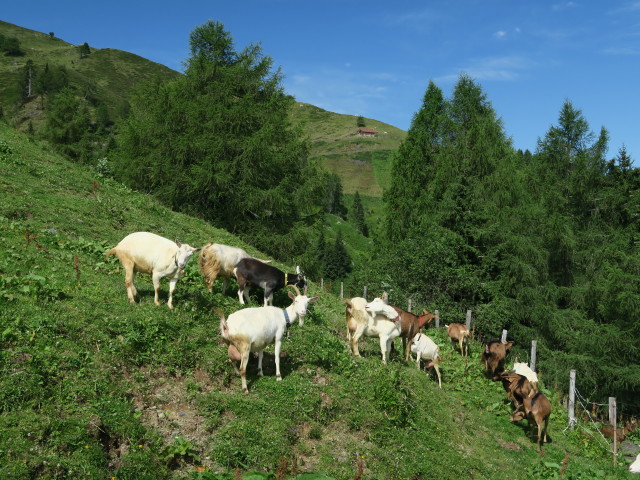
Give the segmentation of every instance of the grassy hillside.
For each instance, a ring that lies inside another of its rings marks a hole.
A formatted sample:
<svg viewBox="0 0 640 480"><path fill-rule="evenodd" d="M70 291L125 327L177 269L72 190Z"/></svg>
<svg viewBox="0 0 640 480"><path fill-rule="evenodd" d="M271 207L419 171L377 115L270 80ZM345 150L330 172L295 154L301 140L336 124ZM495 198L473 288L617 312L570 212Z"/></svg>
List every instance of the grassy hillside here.
<svg viewBox="0 0 640 480"><path fill-rule="evenodd" d="M335 172L340 177L345 193L352 194L358 191L363 195L380 197L384 188L388 185L392 156L407 133L388 124L365 118L366 128L378 131L375 137L363 137L358 135L357 116L333 113L305 103L297 103L292 112L292 118L302 125L312 144L311 157L320 159L322 164L330 171Z"/></svg>
<svg viewBox="0 0 640 480"><path fill-rule="evenodd" d="M480 346L473 341L468 370L459 356L452 352L442 330L428 333L442 346L443 387L395 355L388 366L381 365L377 341L363 341L363 359L352 358L345 345L343 307L338 298L311 285L311 293L321 295L302 327L294 325L282 347L282 382L275 382L272 348L265 355L265 377L256 377L256 360L250 362L248 396L240 393L240 381L226 361L226 349L218 336L217 306L228 314L239 307L234 291L222 296L219 281L212 294L207 292L193 261L176 288L173 311L153 304L153 290L148 276L139 277L140 303L130 306L125 295L122 269L113 257L106 260L103 253L131 231L147 230L197 246L212 241L241 246L256 255L262 255L225 232L196 219L167 210L150 197L134 192L54 155L46 143L36 143L0 122L0 273L0 478L121 479L236 478L236 470L248 478L292 478L299 472L325 472L299 478L424 479L478 479L557 478L562 469L562 478L627 478L624 466L612 467L610 456L581 429L562 433L568 420L554 392L546 390L555 405L550 425L551 442L540 457L524 423L511 424L502 386L483 377L479 360ZM463 318L463 312L443 312L443 323ZM288 304L282 291L275 298L276 305ZM166 303L167 285L163 281L162 301Z"/></svg>
<svg viewBox="0 0 640 480"><path fill-rule="evenodd" d="M7 37L14 37L18 39L25 55L19 56L10 56L0 55L0 105L4 106L5 110L14 105L19 98L17 86L19 72L30 59L39 68L43 68L46 64L65 67L69 76L70 85L82 93L88 83L93 85L95 97L107 105L112 115L123 108L136 83L157 79L164 80L172 79L181 74L164 66L127 52L113 49L99 49L91 48L91 38L86 39L91 49L91 54L81 59L76 46L48 34L26 29L0 20L0 33ZM39 121L39 100L35 99L33 103L22 110L16 120L20 123L32 119L36 125Z"/></svg>

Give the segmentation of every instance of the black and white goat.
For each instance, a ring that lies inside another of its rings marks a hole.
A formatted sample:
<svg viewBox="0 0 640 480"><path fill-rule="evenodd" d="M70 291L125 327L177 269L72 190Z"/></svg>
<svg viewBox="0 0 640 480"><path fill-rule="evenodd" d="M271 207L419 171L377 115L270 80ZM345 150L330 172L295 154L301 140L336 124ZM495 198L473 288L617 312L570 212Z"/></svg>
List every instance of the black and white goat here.
<svg viewBox="0 0 640 480"><path fill-rule="evenodd" d="M273 293L278 290L283 288L288 285L294 285L300 289L306 288L306 278L297 266L297 273L285 273L273 266L266 264L261 261L254 258L243 258L237 264L233 271L238 283L238 296L241 304L245 304L245 300L249 302L249 293L252 286L260 287L264 289L264 306L272 305Z"/></svg>

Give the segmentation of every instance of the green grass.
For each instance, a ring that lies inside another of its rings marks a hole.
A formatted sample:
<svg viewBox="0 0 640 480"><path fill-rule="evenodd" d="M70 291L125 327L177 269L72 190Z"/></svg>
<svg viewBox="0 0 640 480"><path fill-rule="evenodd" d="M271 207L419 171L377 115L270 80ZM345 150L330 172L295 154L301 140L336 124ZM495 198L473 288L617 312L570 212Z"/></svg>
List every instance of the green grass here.
<svg viewBox="0 0 640 480"><path fill-rule="evenodd" d="M131 231L148 230L198 246L210 241L240 246L257 255L264 256L231 235L200 220L169 211L151 197L134 192L54 154L46 143L39 143L0 123L0 350L0 478L40 479L199 479L234 478L236 469L247 478L293 478L297 473L320 472L334 479L355 478L360 469L362 479L558 478L563 459L568 458L563 479L627 478L623 465L614 468L609 455L581 429L562 433L568 421L556 393L546 390L555 405L550 424L551 440L540 457L524 423L511 424L502 386L484 378L479 359L481 346L472 341L468 370L459 355L451 351L443 330L428 332L442 348L443 389L412 364L405 364L396 354L387 367L381 364L378 342L371 339L362 342L362 358L353 358L346 348L343 306L338 298L311 285L311 293L321 295L302 327L294 325L283 343L281 367L284 381L276 383L272 348L264 356L265 377L257 378L255 358L249 363L249 396L241 394L240 381L226 361L226 348L219 338L216 306L229 313L239 308L234 291L222 296L220 281L209 294L192 260L174 292L175 311L166 308L167 284L163 283L160 307L154 305L151 279L141 275L138 281L139 304L127 303L122 269L114 258L104 259L104 252ZM278 292L274 304L287 305L286 293Z"/></svg>
<svg viewBox="0 0 640 480"><path fill-rule="evenodd" d="M335 173L340 177L345 194L354 194L357 190L362 195L381 196L384 188L388 187L392 156L407 133L388 124L371 119L365 119L366 127L375 129L378 133L373 139L357 136L357 116L339 114L326 111L309 104L297 103L292 109L292 119L301 125L311 144L311 158L318 158L326 169Z"/></svg>
<svg viewBox="0 0 640 480"><path fill-rule="evenodd" d="M125 108L126 102L137 83L145 81L174 79L181 74L164 66L127 52L113 49L96 49L91 46L91 38L86 39L93 53L80 60L76 46L57 38L50 37L48 33L29 30L0 20L0 33L8 37L17 37L25 54L21 56L10 56L0 55L0 103L7 113L19 99L17 84L20 69L30 60L41 70L46 64L66 67L70 85L81 93L89 82L95 86L94 95L97 99L106 104L113 120ZM31 119L37 131L42 119L39 96L12 114L13 121L24 129Z"/></svg>

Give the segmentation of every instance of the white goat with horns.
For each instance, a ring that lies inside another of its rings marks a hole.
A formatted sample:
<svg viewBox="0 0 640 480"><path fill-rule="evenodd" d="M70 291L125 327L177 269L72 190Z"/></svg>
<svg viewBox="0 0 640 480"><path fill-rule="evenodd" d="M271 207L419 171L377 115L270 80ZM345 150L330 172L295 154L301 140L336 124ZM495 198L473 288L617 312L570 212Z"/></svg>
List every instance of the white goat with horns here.
<svg viewBox="0 0 640 480"><path fill-rule="evenodd" d="M299 324L303 325L309 303L316 301L318 297L316 296L309 298L304 294L294 285L289 285L296 290L297 296L290 291L289 296L293 302L290 306L284 309L272 306L247 308L233 312L226 320L222 310L216 310L220 316L220 332L223 339L229 346L229 358L231 362L240 361L239 373L242 380L242 389L244 393L248 393L246 377L247 364L251 352L258 352L258 375L263 377L262 362L264 349L270 344L275 343L276 380L281 382L280 361L281 339L286 330L299 318Z"/></svg>

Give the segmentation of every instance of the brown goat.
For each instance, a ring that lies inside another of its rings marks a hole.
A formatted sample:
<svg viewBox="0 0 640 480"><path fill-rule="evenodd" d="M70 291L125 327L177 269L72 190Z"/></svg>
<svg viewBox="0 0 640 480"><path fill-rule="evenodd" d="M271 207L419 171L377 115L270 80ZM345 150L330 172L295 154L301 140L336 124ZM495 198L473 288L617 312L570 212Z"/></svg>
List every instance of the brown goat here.
<svg viewBox="0 0 640 480"><path fill-rule="evenodd" d="M485 367L485 374L493 376L495 381L499 379L494 377L505 369L503 365L507 354L509 353L513 345L513 342L502 343L499 339L493 339L486 344L482 357Z"/></svg>
<svg viewBox="0 0 640 480"><path fill-rule="evenodd" d="M524 399L528 397L533 389L529 381L525 376L516 373L506 372L500 373L500 379L507 394L507 398L512 401L516 410L521 406L524 401Z"/></svg>
<svg viewBox="0 0 640 480"><path fill-rule="evenodd" d="M459 323L451 323L453 324L446 325L447 329L447 333L451 341L452 347L454 351L456 341L459 345L460 352L463 357L468 357L468 347L469 337L470 333L466 326Z"/></svg>
<svg viewBox="0 0 640 480"><path fill-rule="evenodd" d="M537 442L539 452L543 443L547 442L547 430L549 418L552 407L550 402L545 395L539 392L534 394L533 390L524 400L522 405L511 415L510 421L518 421L526 418L530 425L536 424L538 428L538 433Z"/></svg>
<svg viewBox="0 0 640 480"><path fill-rule="evenodd" d="M410 356L412 341L416 334L421 332L422 327L430 322L437 316L423 309L422 315L418 316L393 305L393 307L400 317L401 334L403 349L403 356L405 357L405 361L408 361Z"/></svg>
<svg viewBox="0 0 640 480"><path fill-rule="evenodd" d="M616 428L615 433L617 443L621 443L625 438L628 434L634 432L638 423L638 419L634 418L627 423L624 427L620 428ZM613 425L606 425L601 428L602 434L609 439L613 440L614 436L614 430Z"/></svg>

